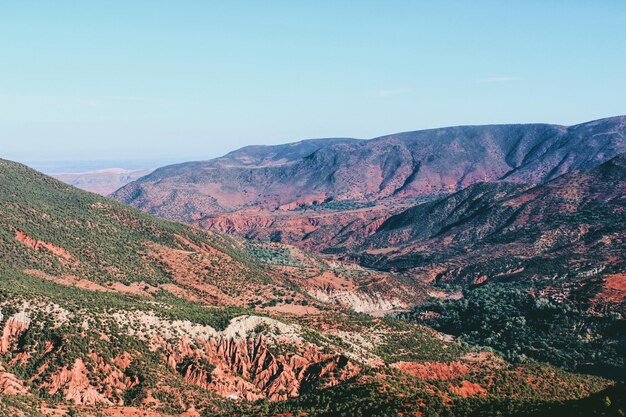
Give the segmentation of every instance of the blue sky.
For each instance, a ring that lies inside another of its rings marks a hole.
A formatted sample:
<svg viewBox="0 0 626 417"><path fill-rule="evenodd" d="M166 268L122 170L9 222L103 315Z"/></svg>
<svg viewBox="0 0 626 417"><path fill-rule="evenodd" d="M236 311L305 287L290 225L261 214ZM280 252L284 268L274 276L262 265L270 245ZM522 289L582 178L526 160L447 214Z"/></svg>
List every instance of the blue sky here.
<svg viewBox="0 0 626 417"><path fill-rule="evenodd" d="M245 145L280 143L315 137L372 137L395 132L459 124L546 122L569 124L626 113L626 2L620 1L340 1L137 1L6 1L0 0L0 157L21 160L186 160L212 157Z"/></svg>

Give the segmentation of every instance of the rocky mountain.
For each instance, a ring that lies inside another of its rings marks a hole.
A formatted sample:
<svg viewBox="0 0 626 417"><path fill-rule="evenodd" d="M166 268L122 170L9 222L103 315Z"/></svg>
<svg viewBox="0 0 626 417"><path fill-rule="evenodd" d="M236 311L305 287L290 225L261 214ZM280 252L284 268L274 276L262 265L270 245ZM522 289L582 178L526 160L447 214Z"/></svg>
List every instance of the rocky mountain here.
<svg viewBox="0 0 626 417"><path fill-rule="evenodd" d="M623 378L626 365L626 274L626 154L622 154L589 171L575 171L541 185L494 183L475 184L440 200L415 206L389 218L358 248L344 248L352 251L362 264L381 269L400 271L423 281L432 282L441 292L438 300L419 306L409 318L431 325L445 332L465 338L468 342L491 346L507 353L509 360L527 356L575 369L595 372L607 376Z"/></svg>
<svg viewBox="0 0 626 417"><path fill-rule="evenodd" d="M140 178L152 172L152 169L130 170L119 168L111 168L102 170L74 173L61 173L49 174L54 178L78 188L106 196L127 184Z"/></svg>
<svg viewBox="0 0 626 417"><path fill-rule="evenodd" d="M567 127L541 124L523 125L464 126L395 134L369 140L322 140L269 147L248 147L214 160L180 164L161 168L115 192L112 197L152 214L242 236L279 240L307 247L331 247L344 238L345 228L355 223L354 230L361 230L386 218L384 212L396 213L395 206L456 192L478 182L542 183L576 169L592 168L626 150L626 116L620 116Z"/></svg>
<svg viewBox="0 0 626 417"><path fill-rule="evenodd" d="M364 264L376 264L377 268L403 270L418 269L434 264L441 271L447 262L450 266L446 272L439 272L433 278L439 281L459 278L463 273L459 268L463 263L474 265L480 262L483 272L489 271L489 275L507 274L507 269L521 276L536 273L542 265L553 273L588 274L619 273L626 269L625 259L621 255L626 249L626 198L626 153L617 156L591 170L577 170L541 185L501 183L479 183L433 202L417 205L387 219L363 242ZM470 282L491 278L474 275L464 275L463 281Z"/></svg>
<svg viewBox="0 0 626 417"><path fill-rule="evenodd" d="M361 306L368 312L392 311L424 296L425 288L406 278L331 260L277 243L258 244L161 220L108 199L76 189L17 164L0 159L0 414L10 416L71 415L137 416L308 415L312 416L441 414L472 415L480 410L507 408L511 413L577 399L616 391L610 380L570 373L543 363L509 363L496 353L464 345L422 325L353 312Z"/></svg>

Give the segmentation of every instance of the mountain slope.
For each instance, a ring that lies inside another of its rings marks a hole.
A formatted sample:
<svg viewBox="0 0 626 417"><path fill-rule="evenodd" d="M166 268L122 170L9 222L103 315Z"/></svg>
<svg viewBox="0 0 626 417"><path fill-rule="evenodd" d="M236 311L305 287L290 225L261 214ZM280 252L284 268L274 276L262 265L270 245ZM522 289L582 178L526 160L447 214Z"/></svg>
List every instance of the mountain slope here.
<svg viewBox="0 0 626 417"><path fill-rule="evenodd" d="M411 290L400 278L333 263L285 246L252 244L160 220L96 195L79 191L20 165L0 160L0 368L0 412L10 416L69 415L144 416L293 415L386 415L400 413L444 414L459 409L461 415L506 398L517 401L516 410L535 403L579 399L609 387L611 382L588 376L571 374L543 364L512 365L491 353L464 347L421 325L351 313L314 298L307 284L326 290L335 285L347 294L359 294L363 280L367 288L386 284L389 290ZM287 302L311 309L304 313L273 309Z"/></svg>
<svg viewBox="0 0 626 417"><path fill-rule="evenodd" d="M394 276L340 263L331 264L314 256L288 247L269 247L247 243L214 233L205 233L183 225L160 220L108 199L75 189L18 164L0 160L0 239L3 249L0 253L0 261L32 274L59 282L107 291L114 291L149 295L162 290L171 294L203 300L206 304L218 306L254 306L265 308L308 311L319 299L363 311L385 310L409 306L409 299L419 297L419 289L413 285L401 282ZM351 288L351 297L345 297L345 288Z"/></svg>
<svg viewBox="0 0 626 417"><path fill-rule="evenodd" d="M626 154L622 154L589 171L575 171L542 185L534 186L510 184L477 184L437 201L416 206L388 219L365 242L355 256L365 265L400 271L438 286L440 298L419 306L407 318L428 324L473 344L487 345L506 353L508 360L521 360L530 357L568 368L593 372L609 377L623 377L626 364L626 320L626 220Z"/></svg>
<svg viewBox="0 0 626 417"><path fill-rule="evenodd" d="M334 200L368 202L390 199L394 200L444 194L456 191L477 182L504 180L535 183L549 180L571 170L591 168L626 150L626 117L620 116L569 127L537 124L530 125L463 126L397 134L364 141L325 141L325 146L300 152L291 152L292 147L303 148L299 144L260 148L271 156L258 155L258 147L245 148L215 160L182 164L161 168L113 193L116 199L154 214L187 222L201 221L217 214L253 208L263 211L280 209L287 210Z"/></svg>
<svg viewBox="0 0 626 417"><path fill-rule="evenodd" d="M624 214L626 210L626 154L622 154L589 171L576 171L562 176L545 184L534 186L519 184L477 184L437 201L415 206L389 218L362 245L379 268L411 269L435 262L439 266L448 259L455 265L453 269L464 262L475 263L479 260L496 265L500 258L512 258L498 268L524 268L538 258L551 260L552 273L567 271L581 272L593 269L597 272L617 273L626 268L622 254L626 248ZM384 253L377 254L379 248L385 248ZM523 275L531 271L517 273ZM445 273L438 278L444 279Z"/></svg>

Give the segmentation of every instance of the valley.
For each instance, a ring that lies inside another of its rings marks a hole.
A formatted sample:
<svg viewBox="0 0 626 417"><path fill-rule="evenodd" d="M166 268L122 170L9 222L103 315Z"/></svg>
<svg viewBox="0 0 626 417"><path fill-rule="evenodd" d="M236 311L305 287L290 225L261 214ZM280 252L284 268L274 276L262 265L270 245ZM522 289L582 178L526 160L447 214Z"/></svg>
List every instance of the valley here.
<svg viewBox="0 0 626 417"><path fill-rule="evenodd" d="M613 1L249 1L0 1L0 417L626 417L626 5Z"/></svg>
<svg viewBox="0 0 626 417"><path fill-rule="evenodd" d="M276 416L407 415L494 416L504 408L512 415L554 415L555 409L582 416L606 394L617 400L623 395L625 313L624 270L626 194L626 118L618 117L567 128L549 125L466 127L402 134L373 140L337 139L241 149L216 160L163 167L113 192L113 197L137 208L69 186L15 162L0 160L0 296L2 339L0 354L0 414L26 416L44 415L127 416Z"/></svg>

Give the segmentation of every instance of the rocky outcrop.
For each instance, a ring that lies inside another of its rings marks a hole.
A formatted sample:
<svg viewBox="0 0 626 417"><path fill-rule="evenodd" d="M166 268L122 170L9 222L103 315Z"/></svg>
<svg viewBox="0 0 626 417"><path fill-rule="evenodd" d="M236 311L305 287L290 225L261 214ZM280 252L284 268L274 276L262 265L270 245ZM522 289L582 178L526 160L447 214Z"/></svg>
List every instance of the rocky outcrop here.
<svg viewBox="0 0 626 417"><path fill-rule="evenodd" d="M423 295L418 285L409 285L391 274L385 275L372 271L367 271L354 267L351 273L340 273L335 270L319 271L319 274L309 278L300 280L299 285L312 297L322 302L337 305L355 311L375 315L383 315L395 310L405 309L416 303Z"/></svg>
<svg viewBox="0 0 626 417"><path fill-rule="evenodd" d="M4 355L10 352L15 348L18 348L17 342L22 334L29 329L31 320L25 312L19 312L8 318L4 325L0 342L0 355ZM7 371L4 366L0 362L0 394L7 395L27 395L28 389L21 380L12 373ZM29 353L21 352L13 357L11 363L26 362L29 357ZM0 323L3 319L3 315L0 310Z"/></svg>
<svg viewBox="0 0 626 417"><path fill-rule="evenodd" d="M107 363L102 356L95 352L93 352L88 355L94 365L95 372L107 376L99 383L102 387L102 394L109 399L117 398L120 405L124 405L123 396L124 392L133 388L139 384L139 379L136 375L130 376L126 375L124 371L129 368L132 361L131 355L126 351L121 355L114 358L111 363Z"/></svg>
<svg viewBox="0 0 626 417"><path fill-rule="evenodd" d="M294 347L294 352L275 354L270 347L266 338L261 335L257 337L239 340L231 338L211 338L207 340L198 339L193 345L184 337L176 347L171 347L167 359L169 366L177 371L189 382L215 392L221 396L232 399L252 401L264 398L274 401L295 397L317 385L330 386L353 376L359 371L359 367L340 355L322 353L312 345Z"/></svg>
<svg viewBox="0 0 626 417"><path fill-rule="evenodd" d="M6 371L4 367L0 363L0 394L7 395L24 395L28 393L28 389L23 384L15 375Z"/></svg>
<svg viewBox="0 0 626 417"><path fill-rule="evenodd" d="M103 394L99 392L91 383L88 377L89 373L82 358L77 358L74 363L71 369L64 367L52 376L50 382L44 385L48 387L50 395L54 395L58 392L61 391L65 400L73 403L77 405L94 405L99 404L112 405L113 403Z"/></svg>
<svg viewBox="0 0 626 417"><path fill-rule="evenodd" d="M200 326L181 321L167 321L148 314L135 313L116 318L119 324L127 329L132 335L148 342L154 351L165 351L164 361L170 369L188 382L230 399L253 401L266 398L272 401L277 401L298 396L318 386L332 386L357 374L361 368L343 356L335 353L322 352L322 347L305 342L301 334L301 325L284 323L267 317L253 316L240 316L232 319L226 328L219 331L207 326ZM118 385L110 384L120 388L119 382L128 386L135 382L119 374ZM114 361L116 366L123 371L127 365L130 358L126 357L123 365ZM99 371L110 373L105 365L98 365ZM93 356L92 362L98 364L99 360Z"/></svg>
<svg viewBox="0 0 626 417"><path fill-rule="evenodd" d="M21 312L14 315L7 320L2 331L2 337L0 341L0 354L5 354L10 350L12 345L30 326L30 319L26 313ZM3 316L0 313L0 322Z"/></svg>

